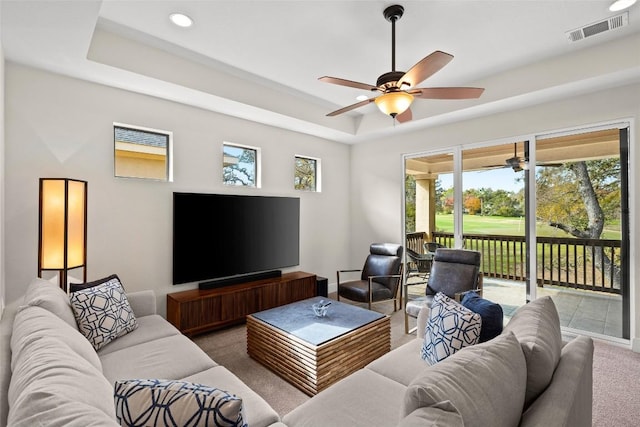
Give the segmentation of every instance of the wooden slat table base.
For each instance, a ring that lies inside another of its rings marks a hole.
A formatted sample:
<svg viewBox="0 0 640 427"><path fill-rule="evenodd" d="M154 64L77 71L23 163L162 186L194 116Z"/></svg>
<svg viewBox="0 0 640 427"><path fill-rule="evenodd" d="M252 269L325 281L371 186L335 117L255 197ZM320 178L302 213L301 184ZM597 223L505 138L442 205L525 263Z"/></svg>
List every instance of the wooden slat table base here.
<svg viewBox="0 0 640 427"><path fill-rule="evenodd" d="M289 382L309 395L314 395L390 351L391 346L390 319L387 315L382 318L321 345L315 346L249 315L247 319L247 349L249 356L271 369Z"/></svg>

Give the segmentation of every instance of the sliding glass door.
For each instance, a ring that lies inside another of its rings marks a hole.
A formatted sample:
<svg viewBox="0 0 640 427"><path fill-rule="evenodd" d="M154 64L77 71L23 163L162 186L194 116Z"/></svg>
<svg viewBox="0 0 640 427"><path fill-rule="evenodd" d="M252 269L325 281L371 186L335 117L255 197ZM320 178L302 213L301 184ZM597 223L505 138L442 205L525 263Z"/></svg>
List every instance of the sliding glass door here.
<svg viewBox="0 0 640 427"><path fill-rule="evenodd" d="M628 129L615 127L584 132L544 136L536 140L536 202L537 266L536 279L538 296L551 295L558 310L563 327L616 338L629 338L628 200L627 166L628 162Z"/></svg>
<svg viewBox="0 0 640 427"><path fill-rule="evenodd" d="M558 309L562 325L566 330L628 340L630 333L629 249L630 245L628 185L629 175L629 124L622 124L543 135L531 135L526 138L452 148L446 151L417 154L405 157L405 224L407 253L428 256L436 245L481 251L485 298L501 304L507 321L518 307L537 297L551 295ZM417 286L413 292L420 294L425 291Z"/></svg>
<svg viewBox="0 0 640 427"><path fill-rule="evenodd" d="M527 300L527 246L528 234L526 186L528 141L514 141L505 143L477 147L462 150L462 239L464 248L478 251L482 254L483 294L485 298L500 304L508 321L517 308L525 304Z"/></svg>

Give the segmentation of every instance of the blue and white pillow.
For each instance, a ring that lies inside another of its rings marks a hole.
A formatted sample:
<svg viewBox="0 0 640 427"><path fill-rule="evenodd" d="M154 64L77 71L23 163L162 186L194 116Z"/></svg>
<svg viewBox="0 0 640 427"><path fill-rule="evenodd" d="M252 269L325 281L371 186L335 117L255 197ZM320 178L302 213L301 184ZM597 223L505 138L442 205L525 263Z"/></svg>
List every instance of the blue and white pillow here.
<svg viewBox="0 0 640 427"><path fill-rule="evenodd" d="M465 347L478 343L482 324L482 320L480 315L468 309L442 293L437 293L434 298L431 307L428 321L426 326L424 342L421 351L421 357L432 365L444 359Z"/></svg>
<svg viewBox="0 0 640 427"><path fill-rule="evenodd" d="M175 381L155 379L116 380L114 388L114 400L117 419L121 426L182 426L189 427L202 426L247 427L243 413L242 399L225 391L213 387L182 381Z"/></svg>
<svg viewBox="0 0 640 427"><path fill-rule="evenodd" d="M136 329L138 325L135 317L119 279L115 277L104 284L75 292L70 295L70 302L79 330L91 343L96 351L115 339Z"/></svg>

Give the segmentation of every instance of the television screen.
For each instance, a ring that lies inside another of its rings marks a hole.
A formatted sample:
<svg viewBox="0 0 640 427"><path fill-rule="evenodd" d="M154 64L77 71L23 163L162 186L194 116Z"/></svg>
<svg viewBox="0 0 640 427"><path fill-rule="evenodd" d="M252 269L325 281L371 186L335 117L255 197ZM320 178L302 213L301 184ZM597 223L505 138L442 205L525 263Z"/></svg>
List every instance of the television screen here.
<svg viewBox="0 0 640 427"><path fill-rule="evenodd" d="M199 281L203 281L272 270L299 265L299 198L188 193L174 192L173 203L173 283L177 284Z"/></svg>

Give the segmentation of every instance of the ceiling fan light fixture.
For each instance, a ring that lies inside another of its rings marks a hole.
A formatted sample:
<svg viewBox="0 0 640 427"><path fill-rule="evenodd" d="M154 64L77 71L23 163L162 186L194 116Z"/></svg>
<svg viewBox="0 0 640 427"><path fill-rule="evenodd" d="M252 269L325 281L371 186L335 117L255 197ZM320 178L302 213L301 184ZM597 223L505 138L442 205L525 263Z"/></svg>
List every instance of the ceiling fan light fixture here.
<svg viewBox="0 0 640 427"><path fill-rule="evenodd" d="M375 102L381 112L394 118L399 114L401 114L409 108L414 98L411 94L403 91L390 91L376 98Z"/></svg>

